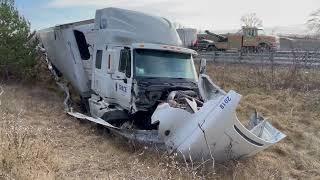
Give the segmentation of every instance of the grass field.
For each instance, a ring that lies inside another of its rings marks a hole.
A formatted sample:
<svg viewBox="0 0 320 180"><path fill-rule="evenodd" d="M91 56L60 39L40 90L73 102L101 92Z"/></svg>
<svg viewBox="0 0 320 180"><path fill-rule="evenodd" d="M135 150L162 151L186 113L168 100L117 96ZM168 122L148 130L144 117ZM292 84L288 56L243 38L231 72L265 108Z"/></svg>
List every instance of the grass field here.
<svg viewBox="0 0 320 180"><path fill-rule="evenodd" d="M320 73L316 69L277 68L240 65L209 64L208 73L217 84L228 90L233 89L244 96L238 109L238 116L243 122L256 109L266 117L269 117L273 125L287 135L285 139L276 145L248 159L239 161L232 161L221 164L215 164L215 170L210 167L200 167L195 171L162 152L133 145L120 138L108 133L103 129L93 124L79 121L64 114L62 104L63 98L61 93L57 93L54 84L42 83L35 85L23 85L16 83L6 83L2 85L4 92L1 97L0 114L0 179L199 179L203 178L212 179L320 179Z"/></svg>

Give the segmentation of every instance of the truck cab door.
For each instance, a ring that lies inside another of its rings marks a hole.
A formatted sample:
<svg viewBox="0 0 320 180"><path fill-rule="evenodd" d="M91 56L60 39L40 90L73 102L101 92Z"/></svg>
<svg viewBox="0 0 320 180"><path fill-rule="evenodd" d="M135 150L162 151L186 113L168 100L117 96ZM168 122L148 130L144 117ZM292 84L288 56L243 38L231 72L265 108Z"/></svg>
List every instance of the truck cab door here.
<svg viewBox="0 0 320 180"><path fill-rule="evenodd" d="M112 101L115 97L115 83L112 78L112 76L114 69L114 68L110 66L115 62L119 62L117 60L118 58L116 53L117 52L112 49L105 50L101 50L98 48L95 52L93 57L94 61L94 63L92 67L93 69L92 74L93 72L92 79L92 88L96 94L97 93L100 96L104 98L108 98L110 103L115 103Z"/></svg>
<svg viewBox="0 0 320 180"><path fill-rule="evenodd" d="M246 30L243 37L243 46L246 46L253 47L257 45L256 41L257 35L257 30L254 28L250 28L246 29Z"/></svg>
<svg viewBox="0 0 320 180"><path fill-rule="evenodd" d="M113 78L115 82L115 93L117 104L128 110L130 110L131 104L131 99L132 79L132 57L130 48L124 47L126 48L119 47L117 51L119 52L119 60L118 67L115 73L113 74Z"/></svg>
<svg viewBox="0 0 320 180"><path fill-rule="evenodd" d="M94 66L92 67L93 69L92 88L95 92L101 96L103 96L103 84L105 76L103 71L102 64L103 54L103 50L98 49L95 51L94 58Z"/></svg>

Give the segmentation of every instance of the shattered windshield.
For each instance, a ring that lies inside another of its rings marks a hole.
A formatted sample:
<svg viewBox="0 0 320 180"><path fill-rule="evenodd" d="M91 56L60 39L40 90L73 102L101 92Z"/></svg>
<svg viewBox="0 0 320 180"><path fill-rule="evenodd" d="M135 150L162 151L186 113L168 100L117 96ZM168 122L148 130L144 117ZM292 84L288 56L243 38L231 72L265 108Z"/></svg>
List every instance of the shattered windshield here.
<svg viewBox="0 0 320 180"><path fill-rule="evenodd" d="M135 77L148 77L171 78L177 78L190 79L194 80L196 76L194 65L191 56L191 54L187 54L167 51L152 50L146 49L137 49L134 51L135 73Z"/></svg>

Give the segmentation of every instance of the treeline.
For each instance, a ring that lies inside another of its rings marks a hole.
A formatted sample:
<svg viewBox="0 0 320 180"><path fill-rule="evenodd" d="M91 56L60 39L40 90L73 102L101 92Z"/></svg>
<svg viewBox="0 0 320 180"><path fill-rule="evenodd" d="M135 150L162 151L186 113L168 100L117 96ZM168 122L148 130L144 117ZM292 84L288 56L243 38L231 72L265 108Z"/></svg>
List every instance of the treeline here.
<svg viewBox="0 0 320 180"><path fill-rule="evenodd" d="M32 32L30 28L30 22L25 19L22 15L20 15L15 5L14 0L0 0L0 78L5 80L14 79L31 79L35 77L37 73L36 70L37 60L37 56L36 47L38 43L35 37L35 32Z"/></svg>

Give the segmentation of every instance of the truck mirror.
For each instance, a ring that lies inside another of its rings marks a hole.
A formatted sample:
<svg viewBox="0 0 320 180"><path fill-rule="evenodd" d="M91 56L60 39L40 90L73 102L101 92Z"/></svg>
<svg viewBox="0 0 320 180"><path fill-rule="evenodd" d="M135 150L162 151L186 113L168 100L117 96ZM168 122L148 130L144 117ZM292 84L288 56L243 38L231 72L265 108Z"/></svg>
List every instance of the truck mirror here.
<svg viewBox="0 0 320 180"><path fill-rule="evenodd" d="M200 64L199 73L202 74L206 74L206 59L201 59Z"/></svg>

